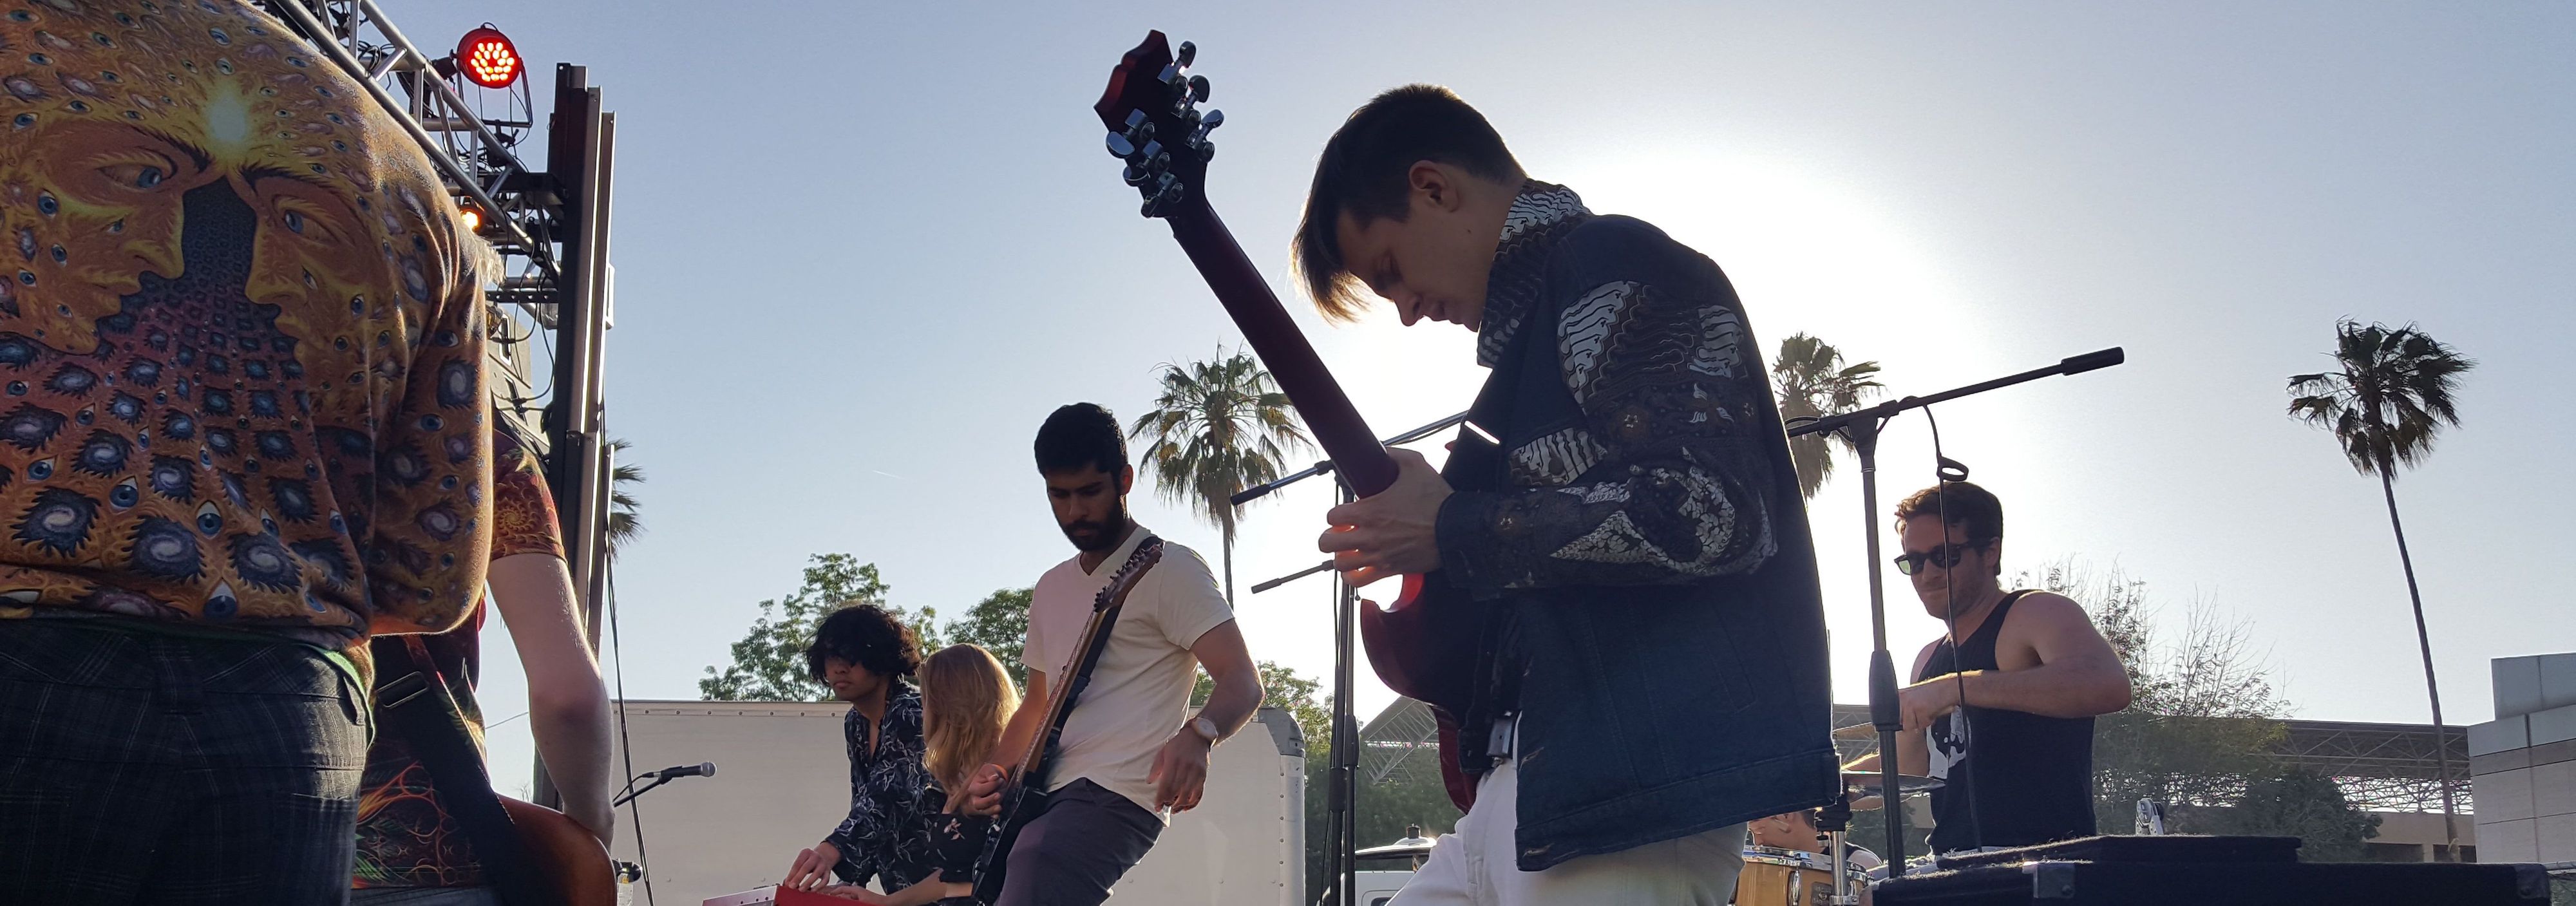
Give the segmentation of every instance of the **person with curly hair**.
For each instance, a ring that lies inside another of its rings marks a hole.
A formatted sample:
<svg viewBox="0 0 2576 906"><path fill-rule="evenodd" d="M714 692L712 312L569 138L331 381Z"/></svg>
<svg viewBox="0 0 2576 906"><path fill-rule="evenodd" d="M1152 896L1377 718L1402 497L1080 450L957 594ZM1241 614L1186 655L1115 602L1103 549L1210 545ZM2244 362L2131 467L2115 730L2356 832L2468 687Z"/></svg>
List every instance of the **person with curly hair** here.
<svg viewBox="0 0 2576 906"><path fill-rule="evenodd" d="M810 676L830 687L836 699L852 704L844 720L852 790L849 814L819 845L800 851L782 885L807 890L829 885L834 874L850 885L863 885L875 878L883 890L900 891L917 883L936 869L936 855L923 832L922 791L933 783L924 766L923 707L921 692L912 680L923 662L914 633L886 608L864 603L843 607L823 619L805 653Z"/></svg>

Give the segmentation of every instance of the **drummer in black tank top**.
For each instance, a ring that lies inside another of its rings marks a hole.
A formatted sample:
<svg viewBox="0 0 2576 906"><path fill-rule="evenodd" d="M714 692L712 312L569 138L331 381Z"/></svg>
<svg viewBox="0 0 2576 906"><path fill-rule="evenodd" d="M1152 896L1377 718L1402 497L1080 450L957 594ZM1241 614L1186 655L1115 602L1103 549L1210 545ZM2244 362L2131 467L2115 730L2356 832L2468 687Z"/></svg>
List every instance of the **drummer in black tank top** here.
<svg viewBox="0 0 2576 906"><path fill-rule="evenodd" d="M1900 773L1942 777L1948 784L1933 794L1934 852L2025 845L2093 834L2092 717L2124 709L2132 696L2127 676L2116 655L2075 601L2049 591L2003 591L1999 585L2003 513L1994 495L1971 483L1953 482L1909 496L1897 509L1903 555L1896 559L1932 617L1950 616L1951 631L1924 648L1899 701L1906 732L1898 735ZM1855 763L1854 769L1876 770L1876 755Z"/></svg>

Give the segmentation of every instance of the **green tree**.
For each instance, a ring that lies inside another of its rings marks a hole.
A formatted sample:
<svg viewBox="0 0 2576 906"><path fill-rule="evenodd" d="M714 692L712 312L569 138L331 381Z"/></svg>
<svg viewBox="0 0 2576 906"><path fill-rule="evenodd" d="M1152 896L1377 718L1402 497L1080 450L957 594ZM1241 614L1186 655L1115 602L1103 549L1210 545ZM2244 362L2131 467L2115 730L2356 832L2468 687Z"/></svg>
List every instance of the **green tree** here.
<svg viewBox="0 0 2576 906"><path fill-rule="evenodd" d="M610 509L603 539L612 561L625 546L643 532L638 502L632 493L633 487L646 481L645 473L638 466L620 461L632 445L627 439L619 438L608 442L612 479Z"/></svg>
<svg viewBox="0 0 2576 906"><path fill-rule="evenodd" d="M2380 479L2409 592L2427 684L2442 779L2446 848L2453 862L2457 860L2456 806L2447 746L2442 739L2443 719L2421 596L2392 488L2398 466L2414 467L2430 455L2441 427L2459 425L2454 396L2461 378L2476 363L2409 325L2393 329L2346 319L2338 322L2334 371L2290 376L2290 416L2332 431L2355 470Z"/></svg>
<svg viewBox="0 0 2576 906"><path fill-rule="evenodd" d="M1289 452L1311 446L1288 401L1250 354L1240 352L1222 359L1161 366L1159 394L1151 410L1134 420L1129 436L1149 441L1140 458L1154 471L1159 495L1172 502L1196 506L1199 517L1221 529L1226 600L1234 601L1231 553L1236 537L1236 514L1230 495L1278 477Z"/></svg>
<svg viewBox="0 0 2576 906"><path fill-rule="evenodd" d="M1015 683L1025 690L1027 682L1027 666L1023 661L1029 609L1034 588L996 590L968 609L964 616L944 625L948 643L975 644L993 654L1010 673Z"/></svg>
<svg viewBox="0 0 2576 906"><path fill-rule="evenodd" d="M1807 334L1798 332L1783 340L1771 368L1779 399L1780 413L1784 420L1825 417L1858 409L1866 399L1883 389L1874 378L1881 368L1875 360L1845 365L1841 351ZM1827 434L1811 434L1790 438L1789 445L1802 496L1812 497L1834 470L1831 445L1851 450L1850 442L1839 432Z"/></svg>
<svg viewBox="0 0 2576 906"><path fill-rule="evenodd" d="M889 589L874 563L861 564L852 555L837 553L812 555L799 588L788 596L759 602L760 614L744 638L731 645L732 662L721 672L709 665L698 685L703 698L711 700L760 700L821 701L830 699L829 688L807 677L804 653L824 617L843 607L863 603L889 607L918 634L930 627L936 613L927 608L919 615L907 614L885 602ZM935 646L925 641L925 651Z"/></svg>
<svg viewBox="0 0 2576 906"><path fill-rule="evenodd" d="M2301 838L2301 861L2361 861L2367 858L2366 840L2375 837L2382 818L2353 808L2333 779L2312 769L2292 767L2249 782L2232 809L2210 815L2205 832L2230 835L2291 836Z"/></svg>
<svg viewBox="0 0 2576 906"><path fill-rule="evenodd" d="M1310 751L1320 745L1329 745L1329 727L1332 698L1328 695L1319 696L1320 681L1303 677L1292 668L1267 660L1255 663L1264 693L1263 706L1284 709L1298 722ZM1213 680L1202 667L1197 671L1189 706L1195 709L1204 705L1213 690Z"/></svg>
<svg viewBox="0 0 2576 906"><path fill-rule="evenodd" d="M2137 800L2150 798L2169 805L2169 830L2191 830L2191 807L2214 808L2230 805L2257 779L2277 776L2275 753L2286 738L2288 705L2275 691L2243 621L2226 619L2207 600L2196 600L2187 608L2181 637L2168 644L2158 638L2145 582L2114 567L2100 572L2068 559L2016 577L2015 584L2061 593L2083 605L2128 672L2134 697L2130 709L2096 718L2094 747L2097 825L2106 832L2124 832L2133 825Z"/></svg>

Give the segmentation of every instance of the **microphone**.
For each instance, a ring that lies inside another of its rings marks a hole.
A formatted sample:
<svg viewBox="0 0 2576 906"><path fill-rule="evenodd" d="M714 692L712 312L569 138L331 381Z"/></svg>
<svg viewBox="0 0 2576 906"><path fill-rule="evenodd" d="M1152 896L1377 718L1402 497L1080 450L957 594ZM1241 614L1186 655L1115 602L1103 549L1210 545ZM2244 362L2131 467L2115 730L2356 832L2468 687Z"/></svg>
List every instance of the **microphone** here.
<svg viewBox="0 0 2576 906"><path fill-rule="evenodd" d="M716 774L716 766L711 762L704 762L697 765L676 766L646 773L640 776L667 779L694 776L704 776L711 777Z"/></svg>
<svg viewBox="0 0 2576 906"><path fill-rule="evenodd" d="M2124 350L2119 346L2090 353L2066 358L2061 361L2059 374L2064 375L2071 375L2124 363Z"/></svg>

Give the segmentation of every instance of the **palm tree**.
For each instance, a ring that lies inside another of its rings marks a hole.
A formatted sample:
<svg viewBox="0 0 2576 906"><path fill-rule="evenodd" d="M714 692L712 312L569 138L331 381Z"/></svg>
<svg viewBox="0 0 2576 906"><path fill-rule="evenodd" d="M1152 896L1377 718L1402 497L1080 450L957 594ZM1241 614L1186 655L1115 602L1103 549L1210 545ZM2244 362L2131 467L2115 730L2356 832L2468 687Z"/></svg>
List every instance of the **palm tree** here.
<svg viewBox="0 0 2576 906"><path fill-rule="evenodd" d="M1873 379L1881 367L1874 360L1845 366L1839 350L1803 332L1784 339L1771 367L1779 398L1780 413L1784 422L1802 418L1820 418L1858 409L1865 398L1878 392L1882 385ZM1828 441L1851 450L1850 441L1838 432L1826 434L1811 434L1790 438L1789 445L1802 497L1812 497L1831 473L1834 463Z"/></svg>
<svg viewBox="0 0 2576 906"><path fill-rule="evenodd" d="M1151 410L1133 421L1129 436L1150 441L1141 458L1155 471L1158 494L1169 501L1196 505L1200 517L1221 529L1227 601L1233 602L1231 555L1236 533L1236 513L1229 497L1245 488L1278 478L1282 462L1292 450L1311 447L1308 437L1292 416L1292 406L1250 354L1239 352L1221 359L1160 366L1161 391Z"/></svg>
<svg viewBox="0 0 2576 906"><path fill-rule="evenodd" d="M2440 427L2459 425L2453 397L2460 377L2477 364L2409 325L2393 329L2375 323L2365 327L2348 318L2337 323L2338 349L2332 354L2341 370L2289 377L2290 416L2332 431L2355 469L2381 480L2410 595L2431 705L2444 804L2446 849L2452 861L2458 861L2454 794L2444 726L2420 593L2394 498L2393 479L2397 465L2414 466L2429 455Z"/></svg>
<svg viewBox="0 0 2576 906"><path fill-rule="evenodd" d="M624 453L631 448L631 442L622 438L609 440L607 445L612 466L611 504L604 539L610 557L614 559L625 544L641 534L643 530L638 513L638 502L632 495L630 485L641 484L646 476L639 467L622 461Z"/></svg>

